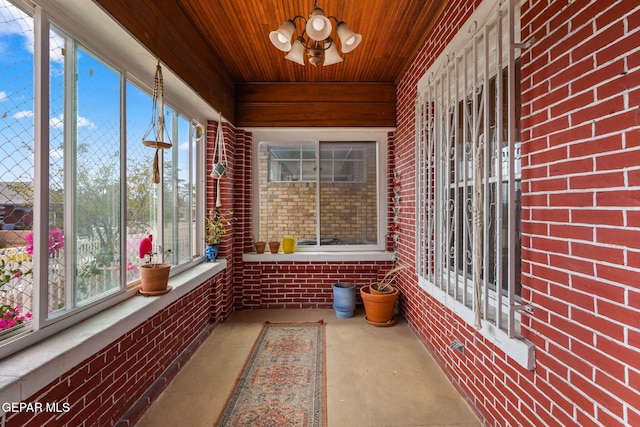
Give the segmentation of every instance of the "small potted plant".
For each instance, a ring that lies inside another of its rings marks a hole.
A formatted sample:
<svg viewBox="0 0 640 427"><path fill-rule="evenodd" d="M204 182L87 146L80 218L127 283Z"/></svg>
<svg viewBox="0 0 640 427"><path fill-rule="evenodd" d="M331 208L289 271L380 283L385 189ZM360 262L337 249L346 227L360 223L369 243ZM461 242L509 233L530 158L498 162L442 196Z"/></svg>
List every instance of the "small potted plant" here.
<svg viewBox="0 0 640 427"><path fill-rule="evenodd" d="M155 258L156 254L153 250L153 236L149 235L142 238L139 244L139 257L145 260L140 269L141 286L140 293L147 296L152 296L167 294L171 289L168 285L168 281L170 270L170 264L162 262L155 262Z"/></svg>
<svg viewBox="0 0 640 427"><path fill-rule="evenodd" d="M277 254L279 250L280 244L280 242L278 241L271 241L269 242L270 252L273 254Z"/></svg>
<svg viewBox="0 0 640 427"><path fill-rule="evenodd" d="M398 295L398 290L392 284L396 277L396 273L406 268L406 264L394 268L388 271L379 283L364 286L359 290L365 307L366 321L370 324L376 326L389 326L395 323L395 319L393 316L393 312Z"/></svg>
<svg viewBox="0 0 640 427"><path fill-rule="evenodd" d="M205 228L207 248L206 249L206 257L207 261L214 261L217 255L218 249L221 239L227 232L227 228L231 223L231 211L227 211L226 213L221 212L218 208L211 208L207 216Z"/></svg>
<svg viewBox="0 0 640 427"><path fill-rule="evenodd" d="M256 252L256 253L260 254L264 253L265 249L267 243L263 241L255 241L254 244Z"/></svg>

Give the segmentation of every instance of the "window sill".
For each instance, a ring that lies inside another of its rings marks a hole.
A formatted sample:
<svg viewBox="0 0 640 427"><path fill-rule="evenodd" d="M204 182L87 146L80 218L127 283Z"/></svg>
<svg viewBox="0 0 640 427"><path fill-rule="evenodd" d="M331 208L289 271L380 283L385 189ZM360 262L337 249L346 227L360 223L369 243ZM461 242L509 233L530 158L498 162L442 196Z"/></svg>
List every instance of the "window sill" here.
<svg viewBox="0 0 640 427"><path fill-rule="evenodd" d="M516 361L519 365L528 370L533 370L535 367L535 348L534 344L523 338L509 338L507 333L497 328L489 322L482 320L482 327L478 332L494 345ZM473 326L475 316L474 312L423 278L419 276L418 281L419 286L431 295L442 304L449 308L464 322Z"/></svg>
<svg viewBox="0 0 640 427"><path fill-rule="evenodd" d="M287 254L279 253L275 254L269 253L260 254L254 253L247 253L243 254L243 262L270 262L268 263L279 262L336 262L340 261L347 262L374 261L393 261L395 255L391 252L379 251L344 251L338 252L306 251L304 252L295 252L291 254Z"/></svg>
<svg viewBox="0 0 640 427"><path fill-rule="evenodd" d="M0 402L19 402L25 400L73 367L79 364L109 344L136 327L180 298L226 268L226 259L213 263L201 263L169 279L169 285L173 288L169 293L160 297L149 297L137 296L126 300L0 361ZM0 407L0 417L5 413Z"/></svg>

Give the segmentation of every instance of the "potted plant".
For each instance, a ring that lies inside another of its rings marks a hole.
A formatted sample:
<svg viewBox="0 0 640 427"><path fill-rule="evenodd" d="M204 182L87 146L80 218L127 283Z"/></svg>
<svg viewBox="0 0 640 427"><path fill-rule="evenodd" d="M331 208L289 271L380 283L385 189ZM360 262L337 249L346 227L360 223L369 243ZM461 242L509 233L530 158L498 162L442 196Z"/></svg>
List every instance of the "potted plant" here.
<svg viewBox="0 0 640 427"><path fill-rule="evenodd" d="M382 280L378 283L361 287L360 292L365 308L365 320L370 324L377 326L389 326L395 323L395 319L393 313L398 296L398 290L392 284L395 279L397 272L408 266L397 266L386 273Z"/></svg>
<svg viewBox="0 0 640 427"><path fill-rule="evenodd" d="M211 208L207 216L205 228L207 248L206 249L206 257L207 261L214 261L217 255L218 249L222 236L227 233L227 226L231 225L230 211L223 213L217 208Z"/></svg>
<svg viewBox="0 0 640 427"><path fill-rule="evenodd" d="M256 252L256 253L260 254L264 253L265 249L267 243L263 241L255 241L254 244Z"/></svg>
<svg viewBox="0 0 640 427"><path fill-rule="evenodd" d="M280 244L280 242L278 241L271 241L269 242L270 252L273 254L277 254L279 250Z"/></svg>
<svg viewBox="0 0 640 427"><path fill-rule="evenodd" d="M156 254L153 250L153 236L149 235L142 238L139 244L139 254L140 258L145 260L140 269L141 286L140 293L147 296L152 296L167 294L171 289L168 285L168 281L170 270L170 264L162 262L154 262Z"/></svg>

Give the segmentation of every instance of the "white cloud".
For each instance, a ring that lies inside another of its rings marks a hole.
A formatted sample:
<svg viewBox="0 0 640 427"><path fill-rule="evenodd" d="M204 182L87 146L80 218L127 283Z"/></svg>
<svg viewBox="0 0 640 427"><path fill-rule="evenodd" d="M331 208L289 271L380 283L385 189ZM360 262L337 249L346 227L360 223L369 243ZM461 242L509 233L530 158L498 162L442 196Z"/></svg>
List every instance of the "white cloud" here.
<svg viewBox="0 0 640 427"><path fill-rule="evenodd" d="M0 16L2 19L3 25L0 29L0 34L18 34L25 35L29 33L33 34L33 19L29 17L23 12L11 4L4 0L0 0Z"/></svg>
<svg viewBox="0 0 640 427"><path fill-rule="evenodd" d="M95 124L88 119L83 117L78 117L77 122L78 127L87 127L91 129L92 129L96 128Z"/></svg>
<svg viewBox="0 0 640 427"><path fill-rule="evenodd" d="M5 38L16 35L22 38L23 42L20 47L32 54L34 53L34 22L33 18L29 16L5 0L0 0L0 20L3 24L0 28L0 38ZM54 32L51 36L50 43L50 56L53 63L62 64L64 59L62 55L62 46L64 46L64 39ZM0 44L0 51L2 54L9 53L16 48L6 43Z"/></svg>
<svg viewBox="0 0 640 427"><path fill-rule="evenodd" d="M59 129L63 128L64 123L62 115L58 117L54 117L50 118L50 127L52 128Z"/></svg>
<svg viewBox="0 0 640 427"><path fill-rule="evenodd" d="M52 117L50 120L50 127L60 129L64 126L64 116L60 115L57 117ZM78 117L77 122L78 127L83 127L92 129L96 128L95 124L88 119L82 117Z"/></svg>
<svg viewBox="0 0 640 427"><path fill-rule="evenodd" d="M24 40L22 48L33 54L34 39L33 18L32 18L5 0L0 0L0 20L3 24L0 28L0 35L3 38L15 35L21 36ZM3 43L2 50L3 53L10 52L11 46Z"/></svg>
<svg viewBox="0 0 640 427"><path fill-rule="evenodd" d="M4 91L0 91L0 102L3 102L4 100L9 98L8 94Z"/></svg>
<svg viewBox="0 0 640 427"><path fill-rule="evenodd" d="M19 119L28 118L33 116L33 111L22 111L15 113L11 116L15 119Z"/></svg>

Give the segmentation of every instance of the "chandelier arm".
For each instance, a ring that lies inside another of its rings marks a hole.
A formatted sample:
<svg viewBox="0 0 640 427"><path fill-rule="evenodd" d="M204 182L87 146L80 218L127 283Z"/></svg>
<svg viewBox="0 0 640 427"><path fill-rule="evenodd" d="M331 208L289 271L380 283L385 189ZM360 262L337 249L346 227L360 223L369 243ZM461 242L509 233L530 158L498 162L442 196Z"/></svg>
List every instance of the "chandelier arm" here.
<svg viewBox="0 0 640 427"><path fill-rule="evenodd" d="M303 33L299 38L303 43L304 48L306 53L310 50L314 48L317 43L317 42L307 37L306 39L304 36L304 31Z"/></svg>
<svg viewBox="0 0 640 427"><path fill-rule="evenodd" d="M306 26L307 20L304 16L300 15L298 15L294 16L294 17L290 19L291 21L295 22L295 20L299 18L303 20L305 22L305 26Z"/></svg>
<svg viewBox="0 0 640 427"><path fill-rule="evenodd" d="M290 19L293 22L295 27L295 20L299 18L303 20L304 21L304 25L302 25L302 32L300 36L297 38L304 40L305 49L306 49L307 39L304 37L306 33L306 28L307 20L304 16L300 15L297 15Z"/></svg>
<svg viewBox="0 0 640 427"><path fill-rule="evenodd" d="M330 37L328 37L328 38L322 41L322 49L323 51L327 51L334 43L334 40Z"/></svg>

